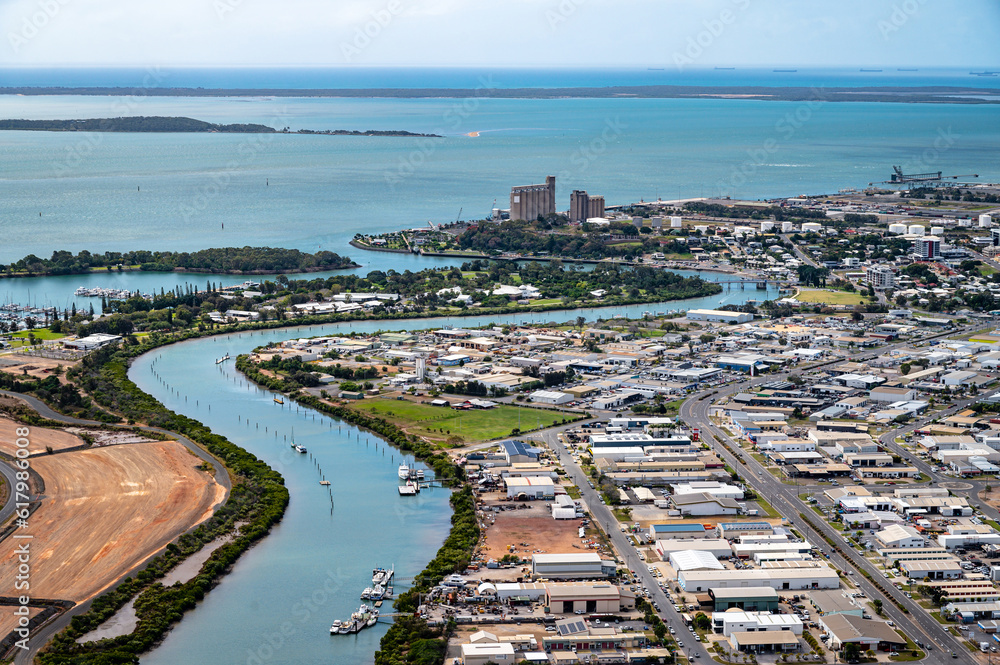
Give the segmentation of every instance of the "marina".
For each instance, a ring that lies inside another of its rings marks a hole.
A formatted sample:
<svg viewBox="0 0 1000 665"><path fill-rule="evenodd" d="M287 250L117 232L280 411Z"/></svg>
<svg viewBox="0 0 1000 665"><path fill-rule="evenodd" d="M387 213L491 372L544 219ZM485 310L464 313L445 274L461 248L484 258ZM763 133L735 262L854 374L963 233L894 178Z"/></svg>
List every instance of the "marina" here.
<svg viewBox="0 0 1000 665"><path fill-rule="evenodd" d="M131 291L127 289L98 287L90 287L80 286L74 291L74 295L78 297L98 297L113 300L125 300L132 297L140 297L147 300L152 300L152 295L148 293L141 293L138 291Z"/></svg>

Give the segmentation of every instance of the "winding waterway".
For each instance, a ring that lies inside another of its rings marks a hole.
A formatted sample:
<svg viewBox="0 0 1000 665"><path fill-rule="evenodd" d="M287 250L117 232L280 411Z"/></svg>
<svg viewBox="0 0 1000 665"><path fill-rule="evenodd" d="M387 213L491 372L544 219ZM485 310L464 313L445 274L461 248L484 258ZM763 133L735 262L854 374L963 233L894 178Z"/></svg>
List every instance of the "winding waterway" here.
<svg viewBox="0 0 1000 665"><path fill-rule="evenodd" d="M515 315L343 323L224 335L163 347L134 361L129 377L169 408L199 420L261 458L284 476L292 498L285 518L262 543L244 555L216 589L171 632L161 646L141 659L144 665L173 665L180 662L210 662L219 665L299 664L304 662L369 663L386 628L383 624L354 636L328 636L331 620L346 617L359 605L358 595L369 583L372 566L395 564L400 589L427 563L446 535L449 523L448 490L433 489L404 500L396 494L399 453L367 434L314 413L274 402L271 394L249 385L228 362L217 366L214 361L227 353L234 357L266 342L351 331L369 333L386 329L484 325L492 323L571 321L578 317L642 316L642 312L736 304L751 298L775 298L775 291L734 290L710 297L665 303ZM317 463L332 483L334 502L333 511L325 488L320 486ZM309 455L294 454L285 438L294 430L295 441L308 447Z"/></svg>

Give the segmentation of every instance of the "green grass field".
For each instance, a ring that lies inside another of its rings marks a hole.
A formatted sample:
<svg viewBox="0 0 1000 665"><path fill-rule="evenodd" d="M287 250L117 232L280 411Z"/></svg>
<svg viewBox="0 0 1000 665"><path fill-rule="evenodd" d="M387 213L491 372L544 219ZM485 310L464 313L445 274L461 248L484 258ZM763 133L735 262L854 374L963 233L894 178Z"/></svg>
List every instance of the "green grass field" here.
<svg viewBox="0 0 1000 665"><path fill-rule="evenodd" d="M351 404L352 408L381 415L409 432L435 440L444 441L456 436L466 442L483 441L510 436L513 429L519 427L523 431L560 424L565 416L560 413L527 407L519 407L512 405L502 405L486 410L457 411L446 407L438 407L401 400L379 399L368 399ZM459 396L447 396L453 402Z"/></svg>
<svg viewBox="0 0 1000 665"><path fill-rule="evenodd" d="M66 336L60 333L54 333L48 329L44 328L39 328L29 331L20 331L12 334L11 337L29 339L29 333L33 333L34 338L46 341L60 339Z"/></svg>
<svg viewBox="0 0 1000 665"><path fill-rule="evenodd" d="M800 302L836 305L853 305L864 303L864 299L860 294L838 291L832 291L817 289L800 289L794 298Z"/></svg>

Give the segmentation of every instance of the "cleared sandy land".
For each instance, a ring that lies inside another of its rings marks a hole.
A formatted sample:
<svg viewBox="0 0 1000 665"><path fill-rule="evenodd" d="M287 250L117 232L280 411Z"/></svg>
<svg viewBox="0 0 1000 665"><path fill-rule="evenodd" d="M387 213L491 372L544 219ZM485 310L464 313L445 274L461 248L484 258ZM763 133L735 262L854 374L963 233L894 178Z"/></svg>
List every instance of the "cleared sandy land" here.
<svg viewBox="0 0 1000 665"><path fill-rule="evenodd" d="M550 517L526 517L517 515L515 511L497 514L495 523L486 530L485 541L482 552L485 558L499 559L510 552L507 545L514 545L514 552L528 559L535 552L556 552L589 551L582 547L578 532L580 520L555 520Z"/></svg>
<svg viewBox="0 0 1000 665"><path fill-rule="evenodd" d="M39 378L49 376L56 367L61 367L64 371L78 362L77 360L67 360L15 354L8 354L1 357L0 367L3 371L20 376L26 370L28 375ZM60 381L65 383L64 373L60 377Z"/></svg>
<svg viewBox="0 0 1000 665"><path fill-rule="evenodd" d="M44 453L47 446L57 450L83 445L85 441L72 434L57 430L29 427L30 433L28 438L30 443L28 449L30 454ZM16 452L15 438L17 438L15 432L17 428L26 426L6 418L0 418L0 451L12 455Z"/></svg>
<svg viewBox="0 0 1000 665"><path fill-rule="evenodd" d="M28 532L34 536L31 553L31 596L80 602L98 593L185 530L211 516L211 507L225 495L211 475L196 468L201 461L177 441L90 449L32 459L32 466L46 481L46 500L31 517ZM15 563L12 559L13 539L0 543L0 579L13 579Z"/></svg>

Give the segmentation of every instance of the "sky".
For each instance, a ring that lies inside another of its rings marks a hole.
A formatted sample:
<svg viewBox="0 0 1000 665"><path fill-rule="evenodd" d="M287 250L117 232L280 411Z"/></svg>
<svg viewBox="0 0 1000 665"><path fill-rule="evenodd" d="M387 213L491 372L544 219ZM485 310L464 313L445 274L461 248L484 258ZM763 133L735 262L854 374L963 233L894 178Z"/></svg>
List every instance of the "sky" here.
<svg viewBox="0 0 1000 665"><path fill-rule="evenodd" d="M1000 0L869 0L279 0L0 0L0 24L4 32L0 52L0 66L226 66L230 65L580 67L845 66L1000 67Z"/></svg>

